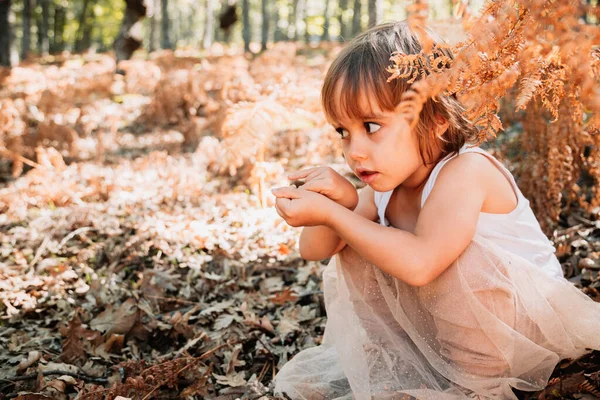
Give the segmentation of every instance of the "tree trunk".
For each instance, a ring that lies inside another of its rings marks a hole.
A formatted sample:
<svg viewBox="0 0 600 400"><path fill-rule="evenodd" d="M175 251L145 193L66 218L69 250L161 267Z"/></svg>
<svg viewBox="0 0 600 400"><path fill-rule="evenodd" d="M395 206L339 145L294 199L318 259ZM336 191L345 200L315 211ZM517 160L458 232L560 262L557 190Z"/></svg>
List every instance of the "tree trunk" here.
<svg viewBox="0 0 600 400"><path fill-rule="evenodd" d="M357 35L362 31L361 20L362 7L361 0L354 0L353 10L352 27L352 36L356 36Z"/></svg>
<svg viewBox="0 0 600 400"><path fill-rule="evenodd" d="M267 50L268 39L269 33L269 19L268 4L268 0L261 0L262 27L261 28L261 51Z"/></svg>
<svg viewBox="0 0 600 400"><path fill-rule="evenodd" d="M238 0L230 0L226 1L223 1L223 6L219 16L219 23L218 30L222 32L223 40L229 44L231 37L231 33L233 26L238 20L237 8L238 4Z"/></svg>
<svg viewBox="0 0 600 400"><path fill-rule="evenodd" d="M83 6L80 14L78 19L78 23L79 23L76 37L76 41L74 47L75 52L81 52L83 49L83 44L86 26L86 22L89 3L89 0L83 0Z"/></svg>
<svg viewBox="0 0 600 400"><path fill-rule="evenodd" d="M206 18L204 35L203 40L203 48L206 49L210 48L212 45L214 40L215 26L214 28L215 14L215 0L206 0L206 15L205 13Z"/></svg>
<svg viewBox="0 0 600 400"><path fill-rule="evenodd" d="M323 16L324 20L323 27L323 32L321 37L321 41L329 41L330 39L329 33L330 17L330 0L324 0L325 4L325 7Z"/></svg>
<svg viewBox="0 0 600 400"><path fill-rule="evenodd" d="M348 6L348 0L339 0L338 20L340 29L340 34L339 41L342 42L349 37L348 26L345 21L346 13Z"/></svg>
<svg viewBox="0 0 600 400"><path fill-rule="evenodd" d="M169 33L170 24L168 12L168 0L161 0L161 49L172 49L172 44L170 40L170 31Z"/></svg>
<svg viewBox="0 0 600 400"><path fill-rule="evenodd" d="M155 51L157 47L158 31L158 18L159 0L152 0L152 14L150 18L149 25L150 25L149 30L149 36L148 51L151 52Z"/></svg>
<svg viewBox="0 0 600 400"><path fill-rule="evenodd" d="M243 0L242 5L243 33L244 46L245 52L250 52L250 48L251 34L249 14L250 14L250 7L249 0Z"/></svg>
<svg viewBox="0 0 600 400"><path fill-rule="evenodd" d="M284 40L285 40L285 35L280 26L280 11L278 6L276 2L274 2L273 18L272 20L274 28L273 39L274 42L278 42Z"/></svg>
<svg viewBox="0 0 600 400"><path fill-rule="evenodd" d="M95 24L95 14L92 6L88 11L85 19L83 33L82 38L81 51L90 49L92 40L92 34L93 28Z"/></svg>
<svg viewBox="0 0 600 400"><path fill-rule="evenodd" d="M39 51L42 56L45 56L49 54L49 0L39 0L41 7L41 18L38 25L38 45Z"/></svg>
<svg viewBox="0 0 600 400"><path fill-rule="evenodd" d="M118 37L117 38L114 43L117 63L122 60L126 60L130 58L134 51L140 47L142 42L142 38L134 36L135 34L134 25L144 18L146 14L147 8L143 0L125 0L126 6L124 16Z"/></svg>
<svg viewBox="0 0 600 400"><path fill-rule="evenodd" d="M306 0L294 0L293 7L293 12L294 20L293 24L294 26L292 40L296 41L300 40L302 33L306 32L306 26L304 26L304 18L306 11Z"/></svg>
<svg viewBox="0 0 600 400"><path fill-rule="evenodd" d="M383 0L368 0L368 27L370 28L377 25L381 23L383 18Z"/></svg>
<svg viewBox="0 0 600 400"><path fill-rule="evenodd" d="M0 0L0 66L11 67L11 35L12 35L9 16L11 5L11 0Z"/></svg>
<svg viewBox="0 0 600 400"><path fill-rule="evenodd" d="M310 43L309 22L309 17L307 3L308 0L300 0L303 2L302 6L304 26L304 38L306 43Z"/></svg>
<svg viewBox="0 0 600 400"><path fill-rule="evenodd" d="M216 18L218 18L219 23L215 23L214 26L215 27L214 32L214 38L215 42L224 42L225 40L224 33L220 26L221 15L226 11L227 7L228 6L227 1L220 1L221 6L217 12L217 14ZM192 28L193 24L193 20L190 15L190 31Z"/></svg>
<svg viewBox="0 0 600 400"><path fill-rule="evenodd" d="M23 31L21 51L21 59L24 60L27 58L30 51L31 45L31 0L23 0L23 10L22 15Z"/></svg>
<svg viewBox="0 0 600 400"><path fill-rule="evenodd" d="M97 24L97 33L95 39L95 43L96 51L97 51L102 53L107 51L107 49L104 40L104 25L102 24ZM93 19L95 19L95 12L93 15Z"/></svg>
<svg viewBox="0 0 600 400"><path fill-rule="evenodd" d="M289 9L288 10L288 24L286 36L287 36L287 40L295 40L295 33L297 28L295 25L297 4L298 0L291 0L291 1L288 5Z"/></svg>
<svg viewBox="0 0 600 400"><path fill-rule="evenodd" d="M66 23L66 8L60 5L55 5L54 10L54 29L53 27L54 34L52 43L51 48L51 52L54 54L64 51L64 30Z"/></svg>

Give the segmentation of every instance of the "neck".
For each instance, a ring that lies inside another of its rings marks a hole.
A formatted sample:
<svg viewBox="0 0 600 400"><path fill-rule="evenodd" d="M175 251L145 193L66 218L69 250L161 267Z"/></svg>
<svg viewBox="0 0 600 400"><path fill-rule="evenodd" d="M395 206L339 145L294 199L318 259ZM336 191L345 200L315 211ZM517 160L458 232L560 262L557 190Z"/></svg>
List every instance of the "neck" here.
<svg viewBox="0 0 600 400"><path fill-rule="evenodd" d="M428 179L432 171L443 156L442 150L438 148L433 151L432 158L437 161L427 164L423 163L416 171L403 182L401 186L410 192L420 193Z"/></svg>

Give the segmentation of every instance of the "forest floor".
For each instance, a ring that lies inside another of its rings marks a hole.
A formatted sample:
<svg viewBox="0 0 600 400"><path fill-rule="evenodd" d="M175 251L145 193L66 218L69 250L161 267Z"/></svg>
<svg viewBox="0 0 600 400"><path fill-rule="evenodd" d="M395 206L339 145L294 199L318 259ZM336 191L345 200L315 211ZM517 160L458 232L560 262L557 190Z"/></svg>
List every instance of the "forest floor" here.
<svg viewBox="0 0 600 400"><path fill-rule="evenodd" d="M324 263L302 261L295 249L299 232L282 222L268 200L239 177L221 173L207 159L211 150L201 134L191 140L179 120L162 126L139 122L161 88L148 95L122 93L113 87L118 78L109 78L110 94L76 106L81 112L71 122L56 122L25 158L37 160L15 177L11 176L13 164L4 158L0 171L0 399L114 399L119 396L136 399L167 398L253 399L273 397L272 379L280 368L299 351L321 343L326 322L321 280ZM595 301L600 301L597 254L600 249L600 222L596 216L573 211L553 236L566 276ZM545 391L518 395L522 398L595 398L600 395L600 353L594 351L578 360L565 360L559 364ZM297 152L289 157L285 170L307 162L309 142L296 137ZM32 131L43 126L34 109L15 105ZM76 132L77 151L60 146L64 132ZM327 61L314 56L315 82L319 80ZM241 65L259 82L252 63ZM49 75L52 64L31 69ZM343 171L339 158L321 158L320 162L334 162ZM268 182L269 186L281 183L281 173ZM24 96L13 87L9 96L16 99ZM63 132L55 126L69 126ZM69 110L53 113L69 115ZM273 150L274 158L283 156Z"/></svg>

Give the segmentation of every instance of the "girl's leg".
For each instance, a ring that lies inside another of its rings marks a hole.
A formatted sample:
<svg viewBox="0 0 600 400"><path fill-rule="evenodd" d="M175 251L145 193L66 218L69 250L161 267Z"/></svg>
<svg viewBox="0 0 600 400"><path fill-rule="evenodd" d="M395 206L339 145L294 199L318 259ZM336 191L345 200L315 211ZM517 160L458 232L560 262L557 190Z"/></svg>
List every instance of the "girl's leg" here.
<svg viewBox="0 0 600 400"><path fill-rule="evenodd" d="M375 267L371 264L365 261L356 251L347 245L339 254L341 264L345 278L349 287L349 297L355 312L359 318L364 329L372 340L384 340L381 334L382 326L388 327L392 331L396 333L403 332L395 319L386 303L381 290L380 284L375 275Z"/></svg>
<svg viewBox="0 0 600 400"><path fill-rule="evenodd" d="M433 316L437 332L436 338L440 345L440 354L458 370L466 374L484 377L498 377L507 376L511 373L510 360L512 355L505 350L510 349L511 334L516 328L516 318L517 296L501 265L492 258L484 256L476 244L471 244L459 258L436 280L418 291L423 304Z"/></svg>

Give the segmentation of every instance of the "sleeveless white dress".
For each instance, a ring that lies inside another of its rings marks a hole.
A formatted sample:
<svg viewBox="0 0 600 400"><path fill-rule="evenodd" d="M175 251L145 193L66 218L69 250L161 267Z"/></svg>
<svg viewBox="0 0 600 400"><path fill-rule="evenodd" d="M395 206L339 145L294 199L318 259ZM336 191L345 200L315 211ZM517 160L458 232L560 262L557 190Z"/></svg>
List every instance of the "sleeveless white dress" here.
<svg viewBox="0 0 600 400"><path fill-rule="evenodd" d="M476 152L490 159L509 179L518 197L518 206L509 214L481 214L474 239L457 260L433 282L422 287L413 287L385 273L364 259L348 245L332 259L323 274L325 300L328 317L323 345L301 351L282 368L275 378L275 393L297 399L461 399L470 398L493 399L517 399L511 388L533 391L543 389L557 363L562 359L581 356L589 349L600 349L600 305L591 300L564 278L551 243L543 234L529 206L510 174L494 157L480 149L463 147L459 153ZM425 204L439 172L452 156L439 162L430 175L423 191L421 205ZM384 213L392 192L374 194L381 225L389 225Z"/></svg>

